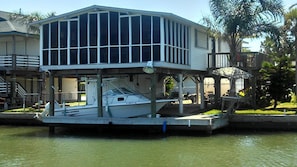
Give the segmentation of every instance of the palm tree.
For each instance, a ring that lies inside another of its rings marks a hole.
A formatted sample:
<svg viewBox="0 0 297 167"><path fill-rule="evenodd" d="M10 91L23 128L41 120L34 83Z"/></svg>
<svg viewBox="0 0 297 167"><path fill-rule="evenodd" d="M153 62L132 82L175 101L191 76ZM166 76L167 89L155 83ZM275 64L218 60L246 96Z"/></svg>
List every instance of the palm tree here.
<svg viewBox="0 0 297 167"><path fill-rule="evenodd" d="M236 63L236 55L240 50L242 42L244 38L253 38L261 36L263 33L271 31L271 29L275 29L274 25L280 22L282 18L283 14L283 9L282 0L210 0L210 7L212 18L203 18L204 21L210 29L213 36L222 38L224 40L228 43L230 50L230 65L235 67ZM231 95L235 95L235 88L231 88L230 91Z"/></svg>
<svg viewBox="0 0 297 167"><path fill-rule="evenodd" d="M294 43L295 47L295 62L297 62L297 8L294 7L297 6L297 3L293 5L289 8L289 10L285 15L285 25L288 26L289 29L291 34L290 35L294 37L295 41ZM297 84L297 70L296 69L297 65L295 65L295 84ZM295 93L297 96L297 85L295 87Z"/></svg>
<svg viewBox="0 0 297 167"><path fill-rule="evenodd" d="M30 23L41 20L47 18L55 16L55 12L48 13L47 15L43 15L37 12L33 12L33 13L27 15L20 12L18 13L12 13L10 16L10 20L12 20L20 23L27 26L27 30L33 32L39 32L39 27L31 26Z"/></svg>

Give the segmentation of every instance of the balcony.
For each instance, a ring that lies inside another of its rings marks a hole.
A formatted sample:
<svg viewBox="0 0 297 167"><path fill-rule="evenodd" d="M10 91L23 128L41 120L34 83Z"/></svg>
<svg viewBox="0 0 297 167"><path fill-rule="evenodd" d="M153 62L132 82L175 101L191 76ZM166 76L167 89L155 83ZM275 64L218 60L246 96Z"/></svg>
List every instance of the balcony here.
<svg viewBox="0 0 297 167"><path fill-rule="evenodd" d="M236 59L235 66L241 68L241 69L252 70L259 70L261 67L263 61L267 61L269 60L265 54L257 52L240 52L236 57ZM208 69L214 69L218 68L227 67L231 66L230 59L230 53L216 53L215 55L209 54L208 55Z"/></svg>
<svg viewBox="0 0 297 167"><path fill-rule="evenodd" d="M39 56L35 55L20 55L12 54L10 55L0 55L0 70L24 70L33 71L38 70L40 61L39 60Z"/></svg>

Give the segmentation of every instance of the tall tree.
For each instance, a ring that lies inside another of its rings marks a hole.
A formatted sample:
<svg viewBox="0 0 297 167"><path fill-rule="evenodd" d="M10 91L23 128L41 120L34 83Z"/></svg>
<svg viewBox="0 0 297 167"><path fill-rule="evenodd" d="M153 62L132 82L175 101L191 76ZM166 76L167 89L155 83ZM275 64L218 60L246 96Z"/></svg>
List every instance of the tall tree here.
<svg viewBox="0 0 297 167"><path fill-rule="evenodd" d="M265 32L270 31L272 27L282 19L283 13L283 9L282 0L210 0L210 7L212 18L204 18L204 21L210 29L214 36L219 36L223 38L228 43L230 50L230 63L231 67L236 65L236 56L240 50L242 42L244 38L253 38L261 36ZM229 93L235 94L235 88L231 88Z"/></svg>
<svg viewBox="0 0 297 167"><path fill-rule="evenodd" d="M29 14L23 14L20 9L20 12L18 13L12 13L10 16L10 20L12 20L20 23L27 26L28 31L35 32L39 32L39 27L31 26L30 27L30 23L51 17L55 16L55 12L52 12L45 15L41 15L43 14L37 12L33 12Z"/></svg>
<svg viewBox="0 0 297 167"><path fill-rule="evenodd" d="M289 33L294 41L295 52L293 52L291 53L295 55L295 62L297 62L297 7L296 9L297 4L297 3L293 5L289 8L289 10L285 15L285 24L289 30ZM297 95L297 64L295 67L295 94Z"/></svg>
<svg viewBox="0 0 297 167"><path fill-rule="evenodd" d="M294 82L294 72L292 69L292 51L293 45L292 41L288 36L288 30L286 24L274 32L269 35L262 44L265 53L271 58L271 62L264 62L260 71L261 75L260 76L260 80L263 81L262 89L266 90L267 92L274 101L274 109L277 105L277 102L282 101L286 101L292 87Z"/></svg>

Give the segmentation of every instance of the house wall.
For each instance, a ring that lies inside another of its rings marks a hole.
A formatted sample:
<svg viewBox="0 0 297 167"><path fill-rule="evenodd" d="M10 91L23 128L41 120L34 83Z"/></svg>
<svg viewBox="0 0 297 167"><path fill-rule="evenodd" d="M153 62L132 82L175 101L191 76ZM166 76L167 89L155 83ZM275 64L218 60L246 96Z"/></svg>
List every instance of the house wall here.
<svg viewBox="0 0 297 167"><path fill-rule="evenodd" d="M41 68L45 70L68 69L77 68L75 69L86 68L92 69L95 68L126 68L141 67L148 61L155 61L158 67L199 70L206 70L206 59L208 50L206 28L181 18L159 16L155 14L150 15L147 11L145 14L129 12L105 11L96 12L92 11L81 11L76 15L72 13L71 17L64 17L57 20L52 20L48 23L44 23L41 27ZM199 42L203 41L207 47L195 46L195 29L198 29L206 38L199 37Z"/></svg>
<svg viewBox="0 0 297 167"><path fill-rule="evenodd" d="M62 81L62 101L63 99L67 100L72 101L77 101L78 99L78 82L76 78L63 78Z"/></svg>
<svg viewBox="0 0 297 167"><path fill-rule="evenodd" d="M190 48L190 59L191 69L196 70L201 70L203 71L207 69L207 60L209 44L208 43L208 36L205 30L200 27L196 26L198 27L192 27L191 29Z"/></svg>
<svg viewBox="0 0 297 167"><path fill-rule="evenodd" d="M10 55L14 54L21 55L28 55L39 56L39 39L37 38L26 37L22 37L16 36L15 39L15 50L14 52L13 39L10 35L10 37L1 37L0 40L0 55Z"/></svg>

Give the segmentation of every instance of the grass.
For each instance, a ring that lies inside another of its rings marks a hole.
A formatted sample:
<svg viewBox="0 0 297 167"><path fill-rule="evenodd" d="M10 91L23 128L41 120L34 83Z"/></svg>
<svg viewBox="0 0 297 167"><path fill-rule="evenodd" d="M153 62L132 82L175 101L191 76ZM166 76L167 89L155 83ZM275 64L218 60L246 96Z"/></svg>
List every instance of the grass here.
<svg viewBox="0 0 297 167"><path fill-rule="evenodd" d="M235 113L237 114L256 115L284 115L282 114L291 115L295 115L297 110L297 104L295 103L279 103L276 109L273 109L273 106L270 106L263 109L259 109L255 110L251 109L243 110L236 110ZM8 110L3 111L6 112L41 112L44 110L42 109L39 110L31 107L26 107L28 108L20 108ZM221 113L221 110L213 109L204 113L204 114L209 115L216 115ZM66 103L67 106L79 106L86 105L86 102L75 102L71 103ZM285 113L284 111L285 109Z"/></svg>
<svg viewBox="0 0 297 167"><path fill-rule="evenodd" d="M40 109L40 110L30 107L26 107L28 108L20 108L14 109L6 110L3 112L41 112L44 110Z"/></svg>
<svg viewBox="0 0 297 167"><path fill-rule="evenodd" d="M273 106L270 106L263 109L257 109L255 110L251 109L241 110L237 110L236 109L235 114L256 115L285 115L283 114L290 115L295 115L297 110L297 105L296 103L292 103L286 102L288 103L282 103L278 104L276 109L273 109ZM221 110L214 109L206 112L203 114L209 115L213 115L220 114L221 112Z"/></svg>
<svg viewBox="0 0 297 167"><path fill-rule="evenodd" d="M280 103L277 105L277 109L297 109L297 103L294 103L286 102L284 103ZM273 109L273 106L268 106L270 107L266 107L266 109Z"/></svg>
<svg viewBox="0 0 297 167"><path fill-rule="evenodd" d="M296 113L296 111L289 110L285 112L284 111L274 110L263 110L259 109L255 110L250 109L246 110L237 110L236 109L235 114L250 115L282 115L286 114L287 115L295 115ZM221 113L221 110L211 109L213 110L210 110L204 113L204 114L209 115L216 115Z"/></svg>
<svg viewBox="0 0 297 167"><path fill-rule="evenodd" d="M37 109L31 107L27 107L25 108L19 108L7 110L3 111L6 112L20 112L18 113L23 112L42 112L44 109L43 108ZM70 103L67 103L64 105L68 106L72 106L70 107L75 106L81 106L86 105L86 102L74 102Z"/></svg>

